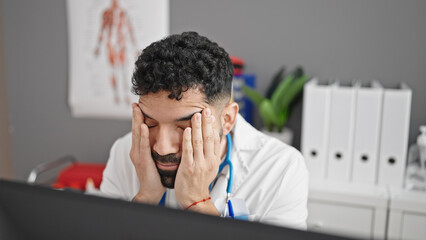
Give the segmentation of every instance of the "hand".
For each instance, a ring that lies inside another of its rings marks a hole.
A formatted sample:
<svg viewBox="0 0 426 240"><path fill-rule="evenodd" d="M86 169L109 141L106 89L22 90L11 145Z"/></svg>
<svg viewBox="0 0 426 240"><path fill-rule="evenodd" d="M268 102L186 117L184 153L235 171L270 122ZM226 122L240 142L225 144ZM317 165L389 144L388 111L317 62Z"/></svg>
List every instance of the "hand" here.
<svg viewBox="0 0 426 240"><path fill-rule="evenodd" d="M194 114L191 120L192 128L186 128L183 135L182 148L182 153L181 162L177 174L175 182L175 191L177 199L184 208L195 202L209 197L209 186L217 175L220 162L220 139L218 130L213 126L214 118L211 114L211 110L207 108L203 110L202 114L198 113ZM212 205L211 200L208 204Z"/></svg>
<svg viewBox="0 0 426 240"><path fill-rule="evenodd" d="M130 152L130 157L135 167L140 184L140 188L138 193L133 200L140 202L152 204L158 204L166 190L164 186L162 185L158 171L152 158L149 140L149 131L147 126L144 122L144 118L140 109L136 102L131 105L133 109L132 130L132 144Z"/></svg>

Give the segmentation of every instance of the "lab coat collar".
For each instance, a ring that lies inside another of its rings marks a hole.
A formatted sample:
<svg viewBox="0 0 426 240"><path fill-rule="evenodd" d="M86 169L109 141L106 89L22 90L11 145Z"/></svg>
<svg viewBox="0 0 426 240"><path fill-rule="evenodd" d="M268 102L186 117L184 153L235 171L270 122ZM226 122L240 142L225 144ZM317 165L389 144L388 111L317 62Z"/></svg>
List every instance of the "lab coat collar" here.
<svg viewBox="0 0 426 240"><path fill-rule="evenodd" d="M259 131L247 122L245 120L240 114L237 114L237 120L233 130L233 141L237 151L240 150L244 150L255 151L261 149L264 144L264 138L260 138L259 135Z"/></svg>
<svg viewBox="0 0 426 240"><path fill-rule="evenodd" d="M261 137L261 133L252 126L238 113L236 124L233 129L233 150L231 160L233 164L234 170L234 181L233 192L238 190L239 186L243 183L250 171L248 164L252 155L252 152L256 151L263 147L265 139ZM228 173L225 174L228 175Z"/></svg>

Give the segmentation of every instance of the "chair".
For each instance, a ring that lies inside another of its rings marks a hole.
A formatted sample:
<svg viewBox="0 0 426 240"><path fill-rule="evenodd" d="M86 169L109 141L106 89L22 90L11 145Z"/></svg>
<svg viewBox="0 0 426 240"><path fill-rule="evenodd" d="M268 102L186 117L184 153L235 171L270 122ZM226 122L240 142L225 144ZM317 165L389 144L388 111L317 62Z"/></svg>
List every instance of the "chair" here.
<svg viewBox="0 0 426 240"><path fill-rule="evenodd" d="M28 177L27 182L31 184L43 185L47 185L57 189L62 189L69 188L82 191L86 191L86 186L88 183L92 184L93 182L95 188L99 189L100 185L102 181L102 173L105 168L106 164L104 163L86 163L78 162L75 157L71 156L66 156L56 160L40 164L33 169L30 173ZM47 172L51 172L60 167L65 167L59 173L55 179L49 181L41 182L39 180L40 175Z"/></svg>

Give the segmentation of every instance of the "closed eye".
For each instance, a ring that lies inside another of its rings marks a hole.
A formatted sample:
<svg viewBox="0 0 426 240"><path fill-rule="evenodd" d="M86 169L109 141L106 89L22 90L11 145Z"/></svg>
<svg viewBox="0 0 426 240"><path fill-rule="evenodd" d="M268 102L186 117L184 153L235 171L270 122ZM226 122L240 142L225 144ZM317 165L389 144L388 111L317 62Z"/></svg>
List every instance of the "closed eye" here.
<svg viewBox="0 0 426 240"><path fill-rule="evenodd" d="M181 121L177 124L176 125L178 129L185 130L186 128L191 126L191 121L189 120L185 121Z"/></svg>

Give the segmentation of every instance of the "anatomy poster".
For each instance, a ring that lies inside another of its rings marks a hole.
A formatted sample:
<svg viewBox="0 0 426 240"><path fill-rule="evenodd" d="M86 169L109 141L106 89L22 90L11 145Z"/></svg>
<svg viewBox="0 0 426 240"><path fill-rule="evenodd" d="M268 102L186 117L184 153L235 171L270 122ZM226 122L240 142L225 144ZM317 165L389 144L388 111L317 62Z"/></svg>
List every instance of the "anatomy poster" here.
<svg viewBox="0 0 426 240"><path fill-rule="evenodd" d="M74 117L112 118L131 119L131 103L137 101L137 97L131 93L131 80L135 61L139 53L150 44L165 37L169 34L169 0L67 0L69 47L69 95L68 100Z"/></svg>

